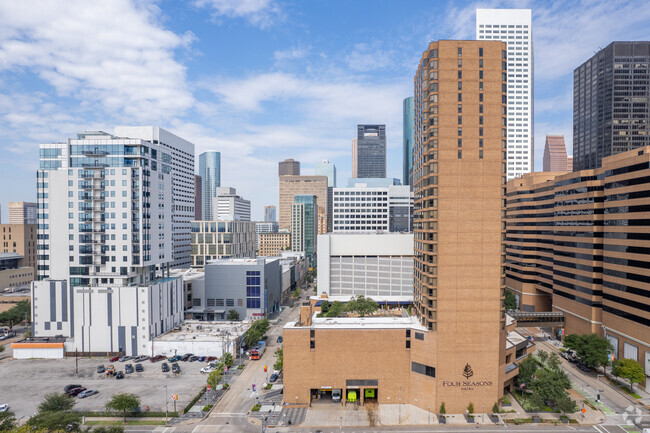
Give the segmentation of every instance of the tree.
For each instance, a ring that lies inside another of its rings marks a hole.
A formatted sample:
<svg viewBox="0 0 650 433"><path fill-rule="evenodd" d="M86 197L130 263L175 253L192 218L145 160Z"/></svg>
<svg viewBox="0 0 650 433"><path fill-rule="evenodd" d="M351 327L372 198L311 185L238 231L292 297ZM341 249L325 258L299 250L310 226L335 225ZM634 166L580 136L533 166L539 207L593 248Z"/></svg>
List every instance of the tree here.
<svg viewBox="0 0 650 433"><path fill-rule="evenodd" d="M542 350L541 350L536 353L536 354L539 360L542 365L545 365L548 360L549 356L548 352L546 352Z"/></svg>
<svg viewBox="0 0 650 433"><path fill-rule="evenodd" d="M533 376L539 367L540 366L539 362L535 356L529 356L519 363L519 373L517 377L517 384L520 385L524 384L529 385L532 381Z"/></svg>
<svg viewBox="0 0 650 433"><path fill-rule="evenodd" d="M446 409L445 404L443 401L440 406L439 413L439 414L444 416L446 413Z"/></svg>
<svg viewBox="0 0 650 433"><path fill-rule="evenodd" d="M331 303L326 313L321 313L317 316L320 317L338 317L342 316L346 309L345 304L342 303L338 301L333 301L335 302Z"/></svg>
<svg viewBox="0 0 650 433"><path fill-rule="evenodd" d="M140 405L140 399L137 395L129 393L121 393L112 396L110 400L107 402L106 407L108 410L112 410L117 412L121 412L125 422L127 414L134 412Z"/></svg>
<svg viewBox="0 0 650 433"><path fill-rule="evenodd" d="M7 411L3 412L0 412L0 432L6 432L11 430L16 427L17 423L16 421L15 414L11 411Z"/></svg>
<svg viewBox="0 0 650 433"><path fill-rule="evenodd" d="M64 431L80 431L79 424L81 420L81 413L70 411L59 411L57 412L45 412L39 413L33 416L27 421L27 425L31 427L34 430L38 430L50 432Z"/></svg>
<svg viewBox="0 0 650 433"><path fill-rule="evenodd" d="M370 298L366 298L362 295L353 298L347 303L346 310L357 314L361 317L374 313L378 307L377 302Z"/></svg>
<svg viewBox="0 0 650 433"><path fill-rule="evenodd" d="M217 386L221 381L223 377L223 368L217 368L217 369L211 372L208 376L207 380L207 384L211 386L212 389L216 389Z"/></svg>
<svg viewBox="0 0 650 433"><path fill-rule="evenodd" d="M329 301L325 300L326 301L322 301L320 308L321 308L321 313L322 315L326 314L329 310L330 309L330 305ZM321 317L321 315L318 316Z"/></svg>
<svg viewBox="0 0 650 433"><path fill-rule="evenodd" d="M247 331L243 334L243 339L247 347L251 348L255 346L265 335L269 328L269 324L267 319L260 319L262 320L255 321Z"/></svg>
<svg viewBox="0 0 650 433"><path fill-rule="evenodd" d="M495 402L492 408L492 413L495 414L499 413L499 410L498 403Z"/></svg>
<svg viewBox="0 0 650 433"><path fill-rule="evenodd" d="M559 356L556 352L553 352L548 359L547 364L548 368L553 369L551 370L560 369L561 364L561 360Z"/></svg>
<svg viewBox="0 0 650 433"><path fill-rule="evenodd" d="M472 402L470 402L467 407L467 413L471 416L474 412L474 406Z"/></svg>
<svg viewBox="0 0 650 433"><path fill-rule="evenodd" d="M645 376L643 368L636 360L630 359L621 359L614 362L612 372L615 376L620 377L629 381L630 385L630 391L632 391L634 383L640 383L645 380Z"/></svg>
<svg viewBox="0 0 650 433"><path fill-rule="evenodd" d="M42 401L38 406L38 413L48 412L71 411L75 404L76 399L68 397L66 394L52 393L46 395Z"/></svg>
<svg viewBox="0 0 650 433"><path fill-rule="evenodd" d="M576 412L577 406L575 402L567 395L566 395L555 401L554 408L559 411L563 414Z"/></svg>
<svg viewBox="0 0 650 433"><path fill-rule="evenodd" d="M5 347L4 345L0 345L0 353L4 352L5 351Z"/></svg>
<svg viewBox="0 0 650 433"><path fill-rule="evenodd" d="M277 360L274 364L274 370L282 370L283 366L283 348L278 348L276 351Z"/></svg>
<svg viewBox="0 0 650 433"><path fill-rule="evenodd" d="M232 353L229 352L225 353L223 357L223 364L229 368L233 365L234 361L233 362L233 357Z"/></svg>
<svg viewBox="0 0 650 433"><path fill-rule="evenodd" d="M26 320L30 320L31 309L30 305L30 301L25 300L17 302L15 306L8 310L0 313L0 324L13 328L13 326L21 322Z"/></svg>
<svg viewBox="0 0 650 433"><path fill-rule="evenodd" d="M230 311L229 309L227 316L227 320L239 320L239 314L235 309L231 309Z"/></svg>
<svg viewBox="0 0 650 433"><path fill-rule="evenodd" d="M517 310L518 308L517 302L516 298L512 292L506 289L505 294L505 306L506 310Z"/></svg>
<svg viewBox="0 0 650 433"><path fill-rule="evenodd" d="M575 351L577 355L588 367L593 368L609 365L609 355L613 350L611 343L605 338L600 337L595 334L586 334L582 335L574 334L570 334L564 338L564 346L569 349Z"/></svg>

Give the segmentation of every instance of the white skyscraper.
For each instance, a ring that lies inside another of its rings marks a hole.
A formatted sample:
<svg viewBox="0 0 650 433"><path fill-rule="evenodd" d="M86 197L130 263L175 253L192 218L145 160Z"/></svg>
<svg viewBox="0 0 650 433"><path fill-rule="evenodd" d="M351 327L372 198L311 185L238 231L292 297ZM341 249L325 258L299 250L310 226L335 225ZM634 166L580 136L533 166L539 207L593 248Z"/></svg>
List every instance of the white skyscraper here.
<svg viewBox="0 0 650 433"><path fill-rule="evenodd" d="M534 130L533 126L534 106L534 75L532 18L530 9L476 9L476 39L481 40L500 40L507 44L508 101L507 116L508 127L507 150L507 176L508 180L534 171Z"/></svg>
<svg viewBox="0 0 650 433"><path fill-rule="evenodd" d="M251 208L250 201L242 198L236 194L236 189L229 187L217 187L215 190L215 195L213 199L213 220L246 221L251 221Z"/></svg>
<svg viewBox="0 0 650 433"><path fill-rule="evenodd" d="M187 249L190 253L190 221L193 216L194 184L194 145L158 127L121 127L111 134L100 131L82 133L62 143L41 144L38 177L38 280L32 287L35 336L62 335L67 338L66 350L136 354L147 353L152 338L177 326L183 319L183 286L181 277L169 278L169 268L178 262L187 240Z"/></svg>

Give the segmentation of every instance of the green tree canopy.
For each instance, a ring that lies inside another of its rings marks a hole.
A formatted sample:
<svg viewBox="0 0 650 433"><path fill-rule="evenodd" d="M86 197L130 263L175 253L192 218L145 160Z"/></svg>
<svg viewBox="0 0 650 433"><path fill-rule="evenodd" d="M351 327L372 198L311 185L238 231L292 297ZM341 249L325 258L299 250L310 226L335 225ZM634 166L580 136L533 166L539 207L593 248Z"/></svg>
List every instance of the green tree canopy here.
<svg viewBox="0 0 650 433"><path fill-rule="evenodd" d="M274 369L277 370L282 370L283 366L283 348L278 348L275 353L277 358L275 363L274 364Z"/></svg>
<svg viewBox="0 0 650 433"><path fill-rule="evenodd" d="M15 414L11 411L8 410L4 412L0 412L0 432L6 432L11 430L15 428L17 424Z"/></svg>
<svg viewBox="0 0 650 433"><path fill-rule="evenodd" d="M505 290L505 306L506 310L516 310L519 308L518 307L515 295L509 290Z"/></svg>
<svg viewBox="0 0 650 433"><path fill-rule="evenodd" d="M110 400L106 404L106 408L113 411L120 412L126 422L126 416L130 413L134 412L140 405L140 399L137 395L130 393L120 393L112 396Z"/></svg>
<svg viewBox="0 0 650 433"><path fill-rule="evenodd" d="M95 427L92 431L92 433L124 433L124 428L123 426L115 425L111 425L109 426L101 426Z"/></svg>
<svg viewBox="0 0 650 433"><path fill-rule="evenodd" d="M575 351L578 356L588 367L593 368L609 365L609 354L613 351L613 347L607 339L594 334L586 334L582 335L574 334L570 334L564 338L564 346L569 349Z"/></svg>
<svg viewBox="0 0 650 433"><path fill-rule="evenodd" d="M621 359L615 361L613 365L612 372L615 376L623 378L628 380L630 384L630 390L632 391L634 383L640 383L645 380L645 376L643 368L636 360L630 359Z"/></svg>
<svg viewBox="0 0 650 433"><path fill-rule="evenodd" d="M357 314L361 317L374 313L378 308L377 302L370 298L366 298L362 295L353 298L347 303L346 310Z"/></svg>
<svg viewBox="0 0 650 433"><path fill-rule="evenodd" d="M239 320L239 313L234 309L232 309L228 311L227 316L227 320Z"/></svg>
<svg viewBox="0 0 650 433"><path fill-rule="evenodd" d="M207 380L207 384L211 386L212 389L216 389L217 386L221 381L223 377L223 372L224 372L222 367L220 367L211 372L208 376Z"/></svg>
<svg viewBox="0 0 650 433"><path fill-rule="evenodd" d="M74 398L70 398L70 397L63 393L51 393L47 394L38 406L38 413L48 412L69 411L74 407L76 402Z"/></svg>
<svg viewBox="0 0 650 433"><path fill-rule="evenodd" d="M24 321L25 319L30 320L31 316L31 309L29 300L24 300L16 303L16 305L10 309L1 313L0 314L0 324L6 326L12 327L19 323Z"/></svg>
<svg viewBox="0 0 650 433"><path fill-rule="evenodd" d="M233 357L232 353L228 352L224 354L223 359L223 363L229 368L233 365L234 361L233 362Z"/></svg>
<svg viewBox="0 0 650 433"><path fill-rule="evenodd" d="M527 387L532 381L533 376L539 367L540 363L535 356L529 356L519 363L519 373L516 381L518 385L526 384Z"/></svg>
<svg viewBox="0 0 650 433"><path fill-rule="evenodd" d="M441 402L440 408L439 410L439 414L441 415L445 415L446 413L446 407L444 402Z"/></svg>
<svg viewBox="0 0 650 433"><path fill-rule="evenodd" d="M81 413L70 411L59 411L57 412L45 412L39 413L33 416L27 421L27 425L33 429L47 432L64 431L80 431L79 424L81 420Z"/></svg>
<svg viewBox="0 0 650 433"><path fill-rule="evenodd" d="M257 345L258 341L262 340L269 328L269 324L267 319L262 319L254 322L248 330L243 334L243 339L247 347L251 348Z"/></svg>

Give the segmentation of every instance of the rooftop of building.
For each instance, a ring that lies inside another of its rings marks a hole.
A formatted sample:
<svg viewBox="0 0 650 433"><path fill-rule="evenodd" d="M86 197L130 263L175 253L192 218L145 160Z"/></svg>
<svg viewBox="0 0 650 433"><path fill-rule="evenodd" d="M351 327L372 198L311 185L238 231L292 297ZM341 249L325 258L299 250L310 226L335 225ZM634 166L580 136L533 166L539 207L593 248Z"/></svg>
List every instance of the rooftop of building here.
<svg viewBox="0 0 650 433"><path fill-rule="evenodd" d="M170 270L170 276L175 277L182 277L184 281L198 279L205 277L205 273L203 270L192 268L188 269L174 269Z"/></svg>
<svg viewBox="0 0 650 433"><path fill-rule="evenodd" d="M256 258L237 258L221 259L209 260L206 265L232 265L247 266L261 264L267 264L275 261L280 260L280 257L260 257Z"/></svg>
<svg viewBox="0 0 650 433"><path fill-rule="evenodd" d="M12 253L14 252L10 253L0 253L0 260L20 259L25 257L17 253Z"/></svg>
<svg viewBox="0 0 650 433"><path fill-rule="evenodd" d="M405 306L413 304L413 296L411 295L400 296L382 295L373 295L372 298L380 307L386 305L401 305ZM325 297L321 296L311 296L309 301L315 301L315 306L320 306L323 301L347 303L351 298L351 296L329 296Z"/></svg>
<svg viewBox="0 0 650 433"><path fill-rule="evenodd" d="M416 317L405 314L404 310L399 309L399 316L397 310L392 310L389 312L380 313L375 315L362 317L333 317L331 318L319 317L316 311L312 317L310 326L301 326L297 320L286 324L284 328L286 329L307 327L305 328L328 329L412 329L427 332L426 328L420 324Z"/></svg>
<svg viewBox="0 0 650 433"><path fill-rule="evenodd" d="M185 341L189 340L196 341L221 341L230 339L241 336L250 326L252 322L248 321L234 321L208 322L192 320L187 320L180 326L160 336L155 338L155 341Z"/></svg>
<svg viewBox="0 0 650 433"><path fill-rule="evenodd" d="M33 337L20 340L14 343L29 343L33 344L52 343L63 343L66 341L66 337L62 336L54 336L50 337Z"/></svg>

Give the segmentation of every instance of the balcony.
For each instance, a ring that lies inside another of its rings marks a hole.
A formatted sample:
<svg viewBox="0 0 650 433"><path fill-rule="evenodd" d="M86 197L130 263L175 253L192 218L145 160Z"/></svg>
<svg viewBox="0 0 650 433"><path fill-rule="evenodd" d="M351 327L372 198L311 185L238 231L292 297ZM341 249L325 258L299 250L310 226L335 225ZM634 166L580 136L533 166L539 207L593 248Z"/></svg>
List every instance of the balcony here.
<svg viewBox="0 0 650 433"><path fill-rule="evenodd" d="M96 148L92 150L86 150L81 152L81 154L89 156L105 156L109 154L109 152L104 150L100 150L99 148Z"/></svg>

